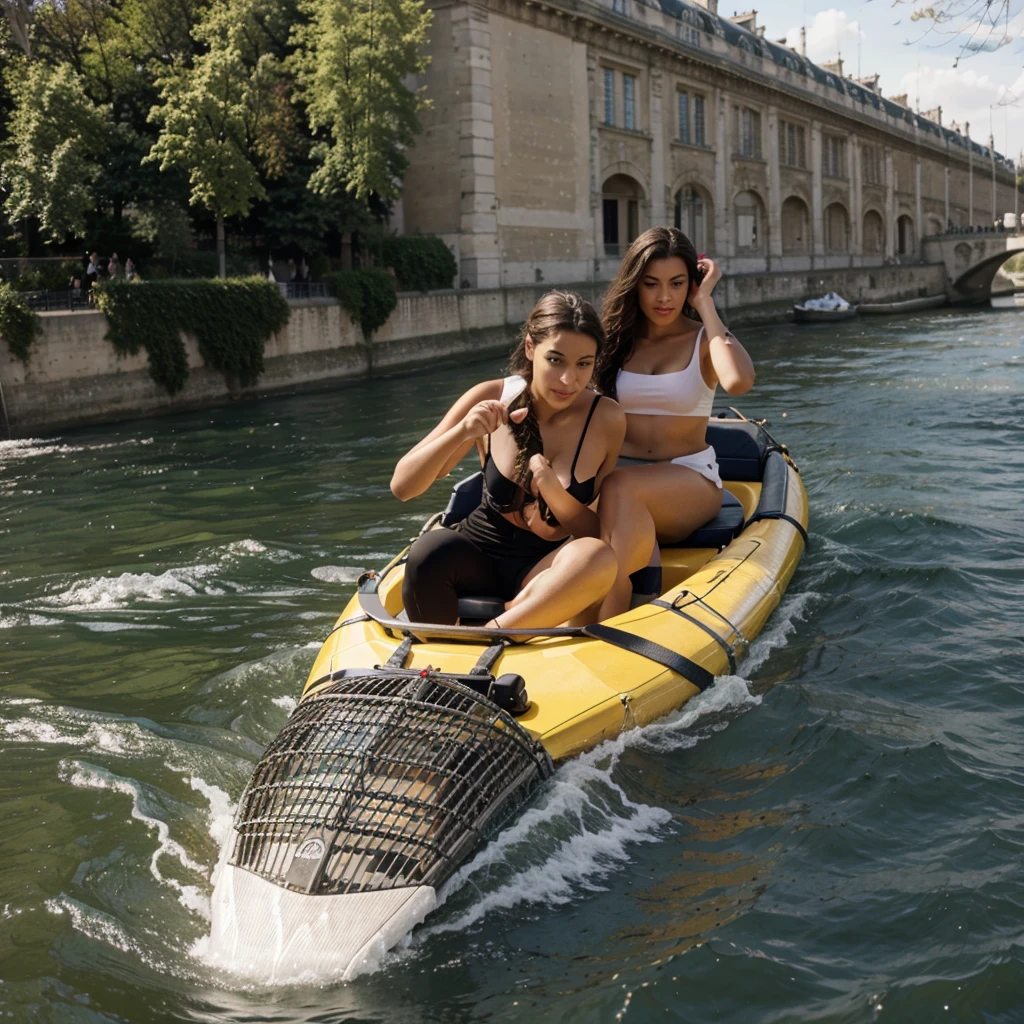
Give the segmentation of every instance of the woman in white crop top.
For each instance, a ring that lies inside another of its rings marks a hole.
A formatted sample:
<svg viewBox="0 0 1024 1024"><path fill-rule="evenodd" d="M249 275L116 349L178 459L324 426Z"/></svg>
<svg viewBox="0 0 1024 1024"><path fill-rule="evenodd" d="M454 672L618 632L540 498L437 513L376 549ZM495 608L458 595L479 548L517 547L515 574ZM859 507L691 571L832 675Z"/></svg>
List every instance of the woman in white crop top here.
<svg viewBox="0 0 1024 1024"><path fill-rule="evenodd" d="M706 432L716 387L720 384L729 395L743 395L754 385L754 369L749 355L721 321L711 294L722 273L712 260L699 257L691 241L677 229L658 227L646 231L633 242L605 296L602 315L607 337L596 372L598 391L617 399L626 415L627 431L617 469L604 481L599 507L603 538L611 544L619 560L619 574L601 609L601 620L629 608L632 591L630 574L649 565L660 565L656 544L677 542L714 517L720 508L722 489L714 449L706 444Z"/></svg>

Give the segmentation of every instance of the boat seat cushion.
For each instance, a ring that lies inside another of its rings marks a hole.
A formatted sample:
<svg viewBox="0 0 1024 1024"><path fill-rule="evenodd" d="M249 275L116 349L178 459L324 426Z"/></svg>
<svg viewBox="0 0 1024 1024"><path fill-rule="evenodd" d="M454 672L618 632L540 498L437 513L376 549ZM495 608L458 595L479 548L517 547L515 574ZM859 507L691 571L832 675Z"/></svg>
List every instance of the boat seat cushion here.
<svg viewBox="0 0 1024 1024"><path fill-rule="evenodd" d="M477 596L459 598L458 603L459 620L461 624L478 623L484 623L502 614L505 610L505 601L499 597Z"/></svg>
<svg viewBox="0 0 1024 1024"><path fill-rule="evenodd" d="M724 490L721 509L716 517L679 542L663 545L667 547L698 548L709 548L720 549L730 543L742 530L745 520L743 507L740 501L728 490Z"/></svg>
<svg viewBox="0 0 1024 1024"><path fill-rule="evenodd" d="M448 504L440 519L440 525L449 529L466 518L480 503L482 499L483 479L483 471L478 471L457 482L453 487Z"/></svg>
<svg viewBox="0 0 1024 1024"><path fill-rule="evenodd" d="M766 439L756 425L746 421L714 418L709 421L706 433L706 442L715 449L720 475L723 480L761 481L767 449Z"/></svg>

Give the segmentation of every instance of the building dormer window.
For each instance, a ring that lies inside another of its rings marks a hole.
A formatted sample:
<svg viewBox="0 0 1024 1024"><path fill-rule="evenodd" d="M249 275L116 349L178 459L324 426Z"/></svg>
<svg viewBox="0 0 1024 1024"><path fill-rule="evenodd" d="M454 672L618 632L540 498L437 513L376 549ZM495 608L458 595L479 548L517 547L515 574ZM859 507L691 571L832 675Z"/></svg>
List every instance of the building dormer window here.
<svg viewBox="0 0 1024 1024"><path fill-rule="evenodd" d="M629 14L628 6L629 0L612 0L612 8L613 12L628 16Z"/></svg>

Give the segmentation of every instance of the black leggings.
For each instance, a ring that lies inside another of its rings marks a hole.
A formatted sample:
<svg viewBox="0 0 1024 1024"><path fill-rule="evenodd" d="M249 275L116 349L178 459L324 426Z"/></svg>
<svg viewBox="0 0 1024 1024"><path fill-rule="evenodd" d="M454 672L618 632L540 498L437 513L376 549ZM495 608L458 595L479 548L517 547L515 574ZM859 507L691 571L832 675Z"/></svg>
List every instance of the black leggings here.
<svg viewBox="0 0 1024 1024"><path fill-rule="evenodd" d="M458 620L458 601L460 597L493 596L507 601L518 593L523 579L539 560L562 543L542 540L530 532L516 528L497 513L481 507L454 529L434 529L418 537L410 549L403 584L403 602L410 621L453 625Z"/></svg>

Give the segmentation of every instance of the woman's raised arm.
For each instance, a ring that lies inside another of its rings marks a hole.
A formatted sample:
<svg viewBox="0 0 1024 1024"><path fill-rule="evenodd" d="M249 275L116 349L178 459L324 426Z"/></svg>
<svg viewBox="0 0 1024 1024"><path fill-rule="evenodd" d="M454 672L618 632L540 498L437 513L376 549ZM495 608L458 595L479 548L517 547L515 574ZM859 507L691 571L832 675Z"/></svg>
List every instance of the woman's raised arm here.
<svg viewBox="0 0 1024 1024"><path fill-rule="evenodd" d="M690 297L690 304L701 318L705 328L705 335L709 341L708 352L714 377L727 393L734 396L745 394L754 386L755 372L751 358L739 341L726 328L719 315L711 294L721 275L721 271L713 261L707 258L698 261L698 265L704 272L704 277L699 286L694 287ZM712 387L714 382L709 382L705 373L705 380Z"/></svg>
<svg viewBox="0 0 1024 1024"><path fill-rule="evenodd" d="M477 385L462 395L433 429L400 459L395 468L390 485L393 494L403 502L424 493L437 479L447 475L465 457L477 438L485 436L507 420L508 412L499 400L502 388L502 380L492 380Z"/></svg>

